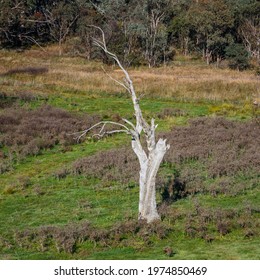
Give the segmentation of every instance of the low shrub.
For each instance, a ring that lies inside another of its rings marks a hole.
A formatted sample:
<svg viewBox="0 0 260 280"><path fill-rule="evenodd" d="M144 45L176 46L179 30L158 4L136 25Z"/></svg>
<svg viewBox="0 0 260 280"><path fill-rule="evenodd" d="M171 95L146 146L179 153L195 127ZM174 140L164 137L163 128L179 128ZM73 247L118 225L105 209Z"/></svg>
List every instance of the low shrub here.
<svg viewBox="0 0 260 280"><path fill-rule="evenodd" d="M10 147L12 151L19 155L22 158L29 155L38 155L42 150L52 148L55 144L70 145L77 142L72 134L73 133L84 130L101 120L99 116L86 115L81 117L72 114L64 110L45 105L35 110L27 110L20 107L13 107L4 109L0 115L0 145Z"/></svg>
<svg viewBox="0 0 260 280"><path fill-rule="evenodd" d="M12 185L13 186L6 186L3 191L3 194L10 195L10 194L14 194L17 190L16 186Z"/></svg>
<svg viewBox="0 0 260 280"><path fill-rule="evenodd" d="M8 161L2 161L4 162L0 162L0 174L3 174L4 173L12 170L12 164Z"/></svg>
<svg viewBox="0 0 260 280"><path fill-rule="evenodd" d="M135 155L131 149L122 148L120 149L115 149L107 151L101 152L95 155L77 160L73 163L71 171L74 174L81 174L90 177L96 177L104 182L111 181L116 181L121 184L129 184L129 182L137 182L139 175L139 164Z"/></svg>
<svg viewBox="0 0 260 280"><path fill-rule="evenodd" d="M133 243L133 239L139 238L145 242L149 242L150 240L155 238L162 239L166 238L172 229L160 221L149 224L142 221L128 220L127 221L121 222L107 229L99 229L94 227L87 221L77 224L69 224L63 227L53 226L46 226L35 229L21 231L16 233L14 237L14 243L23 248L35 248L39 251L44 251L50 248L57 250L59 252L64 252L72 254L76 252L79 245L85 241L89 241L96 245L103 247L118 246L122 243L122 246L131 246Z"/></svg>
<svg viewBox="0 0 260 280"><path fill-rule="evenodd" d="M215 239L228 234L239 229L243 229L245 237L256 236L260 235L260 232L255 230L259 225L258 217L251 214L254 208L254 207L250 205L243 206L239 208L228 209L214 208L205 207L196 201L195 201L193 205L193 209L184 217L185 226L184 230L185 234L191 238L201 238L208 242L211 242Z"/></svg>

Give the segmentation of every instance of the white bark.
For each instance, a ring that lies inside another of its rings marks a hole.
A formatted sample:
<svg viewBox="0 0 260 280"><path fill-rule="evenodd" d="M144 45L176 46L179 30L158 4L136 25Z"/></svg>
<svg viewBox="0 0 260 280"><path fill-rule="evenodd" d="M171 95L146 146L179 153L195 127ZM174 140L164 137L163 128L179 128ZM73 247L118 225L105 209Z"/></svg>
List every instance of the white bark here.
<svg viewBox="0 0 260 280"><path fill-rule="evenodd" d="M88 129L81 133L80 137L95 127L102 124L102 127L98 135L101 136L108 134L119 132L125 132L131 135L132 139L132 148L138 158L140 166L139 193L139 219L145 220L149 223L160 218L156 206L156 176L160 165L165 154L170 147L170 146L166 144L166 140L161 139L160 138L156 144L155 134L156 126L153 118L150 125L143 117L139 104L139 100L136 95L132 81L128 73L121 63L116 55L108 51L105 40L105 36L103 30L95 26L91 26L100 30L102 34L102 40L93 39L95 45L99 47L109 56L113 58L123 72L125 76L124 82L118 81L112 78L115 81L126 89L130 93L134 109L136 121L135 125L128 120L124 119L123 120L126 124L125 126L119 123L116 124L122 129L108 132L105 129L105 122L101 122ZM145 151L140 140L141 133L144 132L148 154ZM131 128L126 127L128 124Z"/></svg>
<svg viewBox="0 0 260 280"><path fill-rule="evenodd" d="M166 140L159 139L154 149L150 151L148 157L142 155L143 150L141 148L138 157L140 164L140 183L139 181L140 186L139 205L139 219L144 219L150 222L159 218L156 205L156 191L155 186L157 173L162 160L166 152L169 148L169 145L166 144ZM133 150L136 152L136 149Z"/></svg>

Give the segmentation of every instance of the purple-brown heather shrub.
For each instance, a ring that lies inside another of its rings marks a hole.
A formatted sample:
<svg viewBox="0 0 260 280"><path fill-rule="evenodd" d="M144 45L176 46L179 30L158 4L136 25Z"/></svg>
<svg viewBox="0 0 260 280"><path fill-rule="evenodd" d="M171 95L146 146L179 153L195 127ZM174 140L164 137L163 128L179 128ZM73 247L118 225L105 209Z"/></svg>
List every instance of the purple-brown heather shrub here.
<svg viewBox="0 0 260 280"><path fill-rule="evenodd" d="M64 110L45 105L35 110L28 110L18 107L17 108L13 107L5 109L0 113L0 146L17 147L17 151L21 156L34 155L40 154L41 150L51 148L58 143L65 145L76 143L76 141L72 133L81 131L91 126L100 120L100 117L96 115L85 115L80 117L68 112Z"/></svg>
<svg viewBox="0 0 260 280"><path fill-rule="evenodd" d="M128 221L121 222L107 229L101 229L93 227L88 221L83 222L79 224L69 224L62 227L56 226L47 226L16 232L14 239L14 243L23 248L37 248L38 251L44 251L51 247L56 249L59 252L65 251L64 252L72 254L76 252L78 245L87 240L96 245L104 247L113 246L117 246L121 243L127 246L131 245L136 236L145 242L152 242L151 240L155 238L162 239L166 238L172 229L170 227L158 221L154 223L147 224L146 222L134 220L126 220Z"/></svg>
<svg viewBox="0 0 260 280"><path fill-rule="evenodd" d="M107 181L111 182L116 181L121 184L129 184L132 182L138 182L139 170L139 164L135 155L130 149L124 148L119 149L115 149L107 151L101 152L95 155L77 160L72 166L72 172L75 174L82 174L86 176L93 177L97 177L105 182Z"/></svg>
<svg viewBox="0 0 260 280"><path fill-rule="evenodd" d="M184 229L185 234L191 238L201 238L208 242L212 242L216 237L226 235L238 229L243 229L244 233L244 237L256 236L260 236L260 231L255 229L259 228L259 224L258 217L251 214L256 208L250 205L237 208L229 209L215 208L211 208L203 206L196 202L195 202L192 210L188 213L184 219L185 224Z"/></svg>

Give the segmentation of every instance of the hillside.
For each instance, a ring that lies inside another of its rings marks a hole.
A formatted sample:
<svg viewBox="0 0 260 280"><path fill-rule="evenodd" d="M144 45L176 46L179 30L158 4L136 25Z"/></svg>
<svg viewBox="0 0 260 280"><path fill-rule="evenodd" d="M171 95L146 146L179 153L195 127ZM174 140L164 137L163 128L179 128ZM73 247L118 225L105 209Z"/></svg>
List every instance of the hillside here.
<svg viewBox="0 0 260 280"><path fill-rule="evenodd" d="M125 135L116 135L99 140L88 137L77 143L73 133L80 131L101 120L120 120L121 116L133 120L133 110L128 95L104 73L99 62L66 56L56 56L50 47L45 54L36 49L20 53L0 51L0 252L0 259L260 259L260 197L259 106L252 104L258 97L259 78L250 70L242 72L208 66L200 60L178 57L170 66L154 68L138 67L129 69L138 93L143 96L140 103L146 117L154 117L159 125L158 133L168 139L171 146L160 169L157 184L157 200L162 221L148 225L137 221L138 195L138 163L130 147L130 139ZM120 71L114 66L105 66L107 71L117 78L121 77Z"/></svg>

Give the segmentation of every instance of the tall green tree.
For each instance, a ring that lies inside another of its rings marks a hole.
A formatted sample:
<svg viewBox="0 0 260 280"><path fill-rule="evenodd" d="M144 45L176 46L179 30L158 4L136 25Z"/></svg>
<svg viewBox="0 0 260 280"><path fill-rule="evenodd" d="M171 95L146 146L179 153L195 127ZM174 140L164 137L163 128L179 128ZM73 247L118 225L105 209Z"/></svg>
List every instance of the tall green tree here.
<svg viewBox="0 0 260 280"><path fill-rule="evenodd" d="M191 33L191 37L195 44L198 50L202 52L202 55L208 63L215 60L218 61L224 57L224 51L226 47L231 41L230 31L234 23L234 19L232 14L230 10L226 4L224 0L209 0L201 2L199 1L194 3L190 8L187 14L190 25L192 30Z"/></svg>
<svg viewBox="0 0 260 280"><path fill-rule="evenodd" d="M188 55L190 47L191 43L192 44L190 35L191 29L191 27L187 11L188 11L192 3L192 0L180 0L175 3L172 13L167 25L168 25L168 32L170 39L170 43L174 45L177 48L181 50L181 51L184 55Z"/></svg>
<svg viewBox="0 0 260 280"><path fill-rule="evenodd" d="M82 0L78 0L79 10L79 16L75 30L75 35L74 39L73 52L74 54L82 56L89 60L95 58L96 52L94 46L93 48L93 43L92 38L96 37L96 29L89 27L93 25L98 26L102 26L104 21L104 16L99 12L96 9L94 2L90 1L92 2Z"/></svg>

